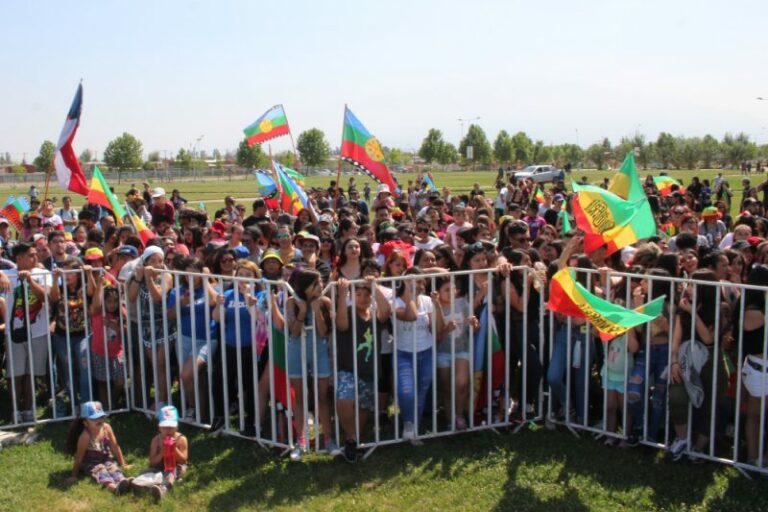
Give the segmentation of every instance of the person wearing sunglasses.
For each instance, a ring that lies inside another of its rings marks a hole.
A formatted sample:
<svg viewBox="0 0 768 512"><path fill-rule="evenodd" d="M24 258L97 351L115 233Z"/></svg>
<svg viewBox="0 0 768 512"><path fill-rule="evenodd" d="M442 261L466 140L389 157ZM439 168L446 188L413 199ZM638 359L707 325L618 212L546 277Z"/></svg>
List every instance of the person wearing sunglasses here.
<svg viewBox="0 0 768 512"><path fill-rule="evenodd" d="M278 247L278 251L282 260L284 265L291 263L297 263L301 261L302 257L301 251L293 245L293 237L289 227L285 225L279 227L275 237Z"/></svg>

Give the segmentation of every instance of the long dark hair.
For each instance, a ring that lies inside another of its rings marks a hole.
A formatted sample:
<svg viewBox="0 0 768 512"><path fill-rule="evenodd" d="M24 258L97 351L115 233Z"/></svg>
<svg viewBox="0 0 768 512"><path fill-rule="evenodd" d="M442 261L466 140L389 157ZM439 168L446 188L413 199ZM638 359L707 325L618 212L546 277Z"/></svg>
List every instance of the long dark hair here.
<svg viewBox="0 0 768 512"><path fill-rule="evenodd" d="M436 259L445 259L447 262L449 271L453 272L458 270L458 266L455 261L453 249L447 244L443 244L433 249Z"/></svg>
<svg viewBox="0 0 768 512"><path fill-rule="evenodd" d="M344 266L347 262L346 249L347 245L354 241L360 244L359 239L353 237L346 240L341 244L339 258L337 267L340 268ZM361 250L360 260L362 261L362 245Z"/></svg>
<svg viewBox="0 0 768 512"><path fill-rule="evenodd" d="M719 288L714 285L705 285L699 284L694 287L696 294L696 313L708 327L713 327L715 324L719 298ZM714 273L708 269L697 269L690 276L691 280L709 281L714 283L718 282ZM683 311L679 311L683 316L685 330L683 332L684 337L690 331L691 325L691 315ZM691 304L693 307L693 289L689 292Z"/></svg>
<svg viewBox="0 0 768 512"><path fill-rule="evenodd" d="M65 449L65 453L69 454L73 456L76 454L78 444L80 436L85 429L85 421L81 418L76 418L71 424L66 440Z"/></svg>
<svg viewBox="0 0 768 512"><path fill-rule="evenodd" d="M296 296L303 301L307 300L306 290L319 279L321 279L321 274L314 270L304 268L300 268L292 273L289 279L289 284L293 289Z"/></svg>

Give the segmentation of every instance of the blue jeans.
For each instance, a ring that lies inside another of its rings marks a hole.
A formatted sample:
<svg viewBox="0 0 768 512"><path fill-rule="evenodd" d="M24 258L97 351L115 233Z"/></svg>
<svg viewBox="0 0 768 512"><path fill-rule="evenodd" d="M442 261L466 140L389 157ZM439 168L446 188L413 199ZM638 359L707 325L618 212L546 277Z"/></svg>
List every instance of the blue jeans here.
<svg viewBox="0 0 768 512"><path fill-rule="evenodd" d="M587 352L587 341L585 333L581 333L581 326L571 326L571 372L572 382L571 391L575 388L576 414L577 420L581 422L584 414L585 398L585 383L589 375L589 371L595 356L595 347L591 344L593 338L589 337L589 361L586 360ZM566 323L557 328L554 338L552 353L547 374L547 380L550 387L553 400L553 408L558 404L566 405L567 387L566 383L568 356L568 327ZM581 352L580 361L574 361L573 348L578 342L581 346ZM574 364L578 364L581 368L573 368Z"/></svg>
<svg viewBox="0 0 768 512"><path fill-rule="evenodd" d="M665 417L665 412L667 385L667 380L661 377L668 365L669 351L669 344L650 345L649 366L648 373L651 396L651 410L650 421L648 425L648 440L656 442L659 429ZM646 363L646 354L643 350L636 355L634 367L628 385L628 393L627 397L630 409L632 412L636 429L642 430L644 415L644 406Z"/></svg>
<svg viewBox="0 0 768 512"><path fill-rule="evenodd" d="M73 397L75 405L91 400L90 387L91 378L88 369L88 348L89 338L79 334L71 334L69 348L67 344L67 339L66 335L53 334L51 339L55 356L62 365L64 385L69 395ZM77 388L77 393L70 389L70 376L69 369L70 361L72 361L72 382ZM54 376L54 383L58 380L58 376Z"/></svg>
<svg viewBox="0 0 768 512"><path fill-rule="evenodd" d="M405 422L414 422L416 417L421 418L425 406L426 396L432 382L433 363L432 348L416 353L416 374L414 374L413 353L399 350L397 352L397 392L399 407ZM414 405L414 400L418 409L416 412ZM418 399L415 397L418 392Z"/></svg>

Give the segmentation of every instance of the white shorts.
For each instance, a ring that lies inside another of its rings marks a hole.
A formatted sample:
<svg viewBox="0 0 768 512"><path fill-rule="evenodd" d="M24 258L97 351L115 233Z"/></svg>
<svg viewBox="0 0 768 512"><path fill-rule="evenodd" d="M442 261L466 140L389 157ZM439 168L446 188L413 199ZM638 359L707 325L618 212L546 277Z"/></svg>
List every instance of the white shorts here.
<svg viewBox="0 0 768 512"><path fill-rule="evenodd" d="M754 397L768 396L768 362L754 355L748 355L746 358L742 368L742 380L748 392Z"/></svg>
<svg viewBox="0 0 768 512"><path fill-rule="evenodd" d="M30 345L31 343L32 361L35 376L46 376L48 368L48 337L45 335L37 338L33 338L30 343L20 343L10 342L6 347L8 354L7 358L8 362L7 365L8 375L12 377L20 377L30 374Z"/></svg>

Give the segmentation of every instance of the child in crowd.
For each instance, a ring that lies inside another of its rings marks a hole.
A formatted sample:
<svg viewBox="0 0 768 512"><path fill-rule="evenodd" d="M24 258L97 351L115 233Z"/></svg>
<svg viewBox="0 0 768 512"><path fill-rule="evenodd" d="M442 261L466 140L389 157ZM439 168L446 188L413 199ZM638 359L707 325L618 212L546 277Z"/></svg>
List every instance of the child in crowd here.
<svg viewBox="0 0 768 512"><path fill-rule="evenodd" d="M91 343L91 372L98 384L97 392L100 400L109 404L116 400L123 394L125 379L125 356L123 344L123 330L127 324L127 318L124 309L121 310L119 294L117 288L110 286L104 286L104 280L100 278L93 279L90 275L92 271L89 266L86 270L89 275L88 281L93 282L95 287L90 310L93 333ZM107 384L108 380L111 384L108 388ZM108 392L111 387L111 397Z"/></svg>
<svg viewBox="0 0 768 512"><path fill-rule="evenodd" d="M105 420L106 416L101 403L96 401L82 403L81 410L81 417L73 422L67 439L66 450L75 457L71 476L69 482L74 483L80 474L90 475L98 483L117 495L130 488L132 479L125 477L120 467L129 470L130 466L125 464L122 452L112 428Z"/></svg>
<svg viewBox="0 0 768 512"><path fill-rule="evenodd" d="M180 481L186 472L189 458L188 441L186 437L178 431L178 423L179 417L177 409L173 406L165 406L158 411L157 416L159 433L152 440L150 446L149 462L151 469L158 473L162 473L162 478L160 482L151 486L151 490L156 499L160 500L175 483Z"/></svg>

